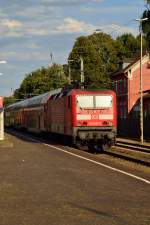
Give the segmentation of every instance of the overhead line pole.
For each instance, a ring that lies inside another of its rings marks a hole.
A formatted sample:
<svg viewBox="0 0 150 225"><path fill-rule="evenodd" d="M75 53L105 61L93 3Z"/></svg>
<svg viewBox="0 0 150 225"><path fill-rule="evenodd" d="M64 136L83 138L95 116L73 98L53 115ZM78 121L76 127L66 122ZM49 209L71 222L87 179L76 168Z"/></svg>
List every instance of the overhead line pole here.
<svg viewBox="0 0 150 225"><path fill-rule="evenodd" d="M84 67L83 58L84 57L80 56L81 66L81 84L83 84L85 80L84 73Z"/></svg>

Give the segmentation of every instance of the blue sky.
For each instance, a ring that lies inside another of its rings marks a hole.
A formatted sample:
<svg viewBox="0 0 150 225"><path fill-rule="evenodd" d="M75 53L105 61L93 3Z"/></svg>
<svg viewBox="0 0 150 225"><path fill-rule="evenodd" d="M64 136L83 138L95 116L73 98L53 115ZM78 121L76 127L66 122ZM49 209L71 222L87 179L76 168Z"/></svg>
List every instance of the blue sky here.
<svg viewBox="0 0 150 225"><path fill-rule="evenodd" d="M100 29L114 37L123 33L130 32L136 36L138 33L138 24L133 20L140 17L145 8L144 6L146 2L142 0L92 0L27 0L23 1L19 0L0 0L0 60L6 60L8 64L0 64L0 96L10 96L16 88L18 88L25 76L25 75L42 66L48 66L50 63L50 53L53 53L53 62L62 64L67 62L67 58L73 46L75 40L78 36L92 34L95 29Z"/></svg>

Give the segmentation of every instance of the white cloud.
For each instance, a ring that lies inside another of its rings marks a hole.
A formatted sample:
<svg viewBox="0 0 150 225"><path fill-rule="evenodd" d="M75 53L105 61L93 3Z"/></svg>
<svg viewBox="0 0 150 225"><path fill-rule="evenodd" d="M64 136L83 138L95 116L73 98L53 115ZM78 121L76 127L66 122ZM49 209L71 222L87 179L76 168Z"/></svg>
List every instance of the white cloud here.
<svg viewBox="0 0 150 225"><path fill-rule="evenodd" d="M3 37L16 37L21 36L20 31L21 30L23 25L20 21L17 20L3 19L1 20L0 21L0 33L2 36Z"/></svg>
<svg viewBox="0 0 150 225"><path fill-rule="evenodd" d="M2 18L0 13L0 34L4 37L14 38L19 37L24 37L41 36L45 36L49 34L53 31L60 20L60 11L58 10L54 10L54 7L46 6L41 5L28 7L24 8L24 10L21 9L21 6L16 5L12 5L14 6L11 6L11 9L7 9L4 18ZM19 18L17 19L10 19L10 17L13 17L11 12L15 12L15 17Z"/></svg>
<svg viewBox="0 0 150 225"><path fill-rule="evenodd" d="M55 8L56 7L41 5L37 5L23 8L25 9L23 11L22 8L23 7L16 5L12 7L12 10L16 12L15 13L16 16L22 18L20 19L25 19L29 20L33 19L37 19L47 17L50 16L48 17L56 16L58 14L59 10L57 8L57 14ZM9 8L8 11L9 13Z"/></svg>
<svg viewBox="0 0 150 225"><path fill-rule="evenodd" d="M87 3L87 1L87 0L42 0L42 3L44 3L57 6L67 6L65 5L69 6L68 5L80 4ZM105 1L103 0L91 0L89 1L88 2L90 3L95 2L99 3Z"/></svg>
<svg viewBox="0 0 150 225"><path fill-rule="evenodd" d="M128 13L130 12L128 11L133 12L133 10L137 10L137 6L133 5L135 6L132 5L131 6L127 6L121 7L123 6L118 6L112 7L114 6L108 7L95 8L93 7L85 7L85 6L80 8L80 11L86 13L104 13L102 14L115 13L119 14L122 13Z"/></svg>
<svg viewBox="0 0 150 225"><path fill-rule="evenodd" d="M88 24L82 21L77 20L73 18L67 17L69 18L65 18L62 24L56 27L56 31L60 33L72 33L85 32L87 33L94 30L96 27L90 24Z"/></svg>
<svg viewBox="0 0 150 225"><path fill-rule="evenodd" d="M26 27L24 31L24 36L45 36L49 34L48 28L44 27L46 28L43 27L43 29L41 26L37 27L39 26L35 26L35 27L31 25L31 27Z"/></svg>
<svg viewBox="0 0 150 225"><path fill-rule="evenodd" d="M18 51L14 52L16 51L1 52L0 55L1 58L7 58L8 62L13 60L20 61L32 61L33 59L37 61L46 61L47 59L47 55L44 53L40 51L36 51L36 50L34 51L30 51L26 52L20 51L20 52Z"/></svg>
<svg viewBox="0 0 150 225"><path fill-rule="evenodd" d="M13 20L5 19L0 21L0 32L3 36L4 37L19 37L40 36L44 36L49 34L50 33L49 29L49 25L47 22L41 21L26 21L22 22L17 20Z"/></svg>
<svg viewBox="0 0 150 225"><path fill-rule="evenodd" d="M22 23L20 21L16 20L3 19L0 21L0 25L3 27L5 27L9 29L14 29L22 27Z"/></svg>
<svg viewBox="0 0 150 225"><path fill-rule="evenodd" d="M65 18L62 24L56 27L56 32L61 33L91 33L91 34L97 29L101 29L103 33L104 32L107 33L115 37L124 33L132 33L134 36L138 35L138 30L136 29L119 24L108 24L97 26L95 26L91 24L86 23L82 21L77 20L73 18L67 17L69 18Z"/></svg>
<svg viewBox="0 0 150 225"><path fill-rule="evenodd" d="M102 31L107 33L113 36L114 37L115 37L124 33L130 33L134 35L134 36L138 35L138 30L130 27L125 26L118 24L109 24L107 25L101 26L99 27Z"/></svg>

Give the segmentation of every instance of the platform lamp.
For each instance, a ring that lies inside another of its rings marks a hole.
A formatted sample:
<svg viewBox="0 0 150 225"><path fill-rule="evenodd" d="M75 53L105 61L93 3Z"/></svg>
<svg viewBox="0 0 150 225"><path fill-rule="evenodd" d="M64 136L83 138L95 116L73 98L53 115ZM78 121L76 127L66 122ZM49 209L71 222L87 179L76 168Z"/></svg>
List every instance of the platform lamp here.
<svg viewBox="0 0 150 225"><path fill-rule="evenodd" d="M143 81L142 66L143 50L143 35L142 26L142 22L148 20L148 18L140 18L135 20L138 21L140 24L139 28L140 30L140 39L141 45L140 43L141 47L140 62L140 142L143 143Z"/></svg>

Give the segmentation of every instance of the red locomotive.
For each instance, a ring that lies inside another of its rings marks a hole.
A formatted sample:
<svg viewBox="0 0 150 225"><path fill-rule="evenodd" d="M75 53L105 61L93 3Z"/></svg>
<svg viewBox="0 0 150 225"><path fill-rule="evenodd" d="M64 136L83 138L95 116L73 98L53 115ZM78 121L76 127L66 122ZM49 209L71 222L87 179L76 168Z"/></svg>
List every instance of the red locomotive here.
<svg viewBox="0 0 150 225"><path fill-rule="evenodd" d="M116 96L114 92L110 90L92 90L76 89L64 90L58 89L44 94L21 101L6 107L5 112L5 125L20 128L24 128L29 131L38 133L43 132L47 132L53 134L57 134L61 135L67 139L67 140L71 139L73 143L79 147L84 146L89 146L89 148L94 148L105 149L109 147L115 143L117 122L116 117Z"/></svg>

